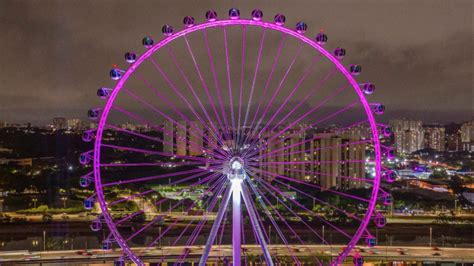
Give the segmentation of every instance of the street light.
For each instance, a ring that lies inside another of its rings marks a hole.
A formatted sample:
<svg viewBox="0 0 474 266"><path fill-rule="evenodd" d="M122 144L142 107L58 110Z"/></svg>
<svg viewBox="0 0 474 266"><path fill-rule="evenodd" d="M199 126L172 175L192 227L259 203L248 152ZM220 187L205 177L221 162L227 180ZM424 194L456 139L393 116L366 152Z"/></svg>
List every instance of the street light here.
<svg viewBox="0 0 474 266"><path fill-rule="evenodd" d="M46 232L44 229L43 234L43 250L46 251Z"/></svg>
<svg viewBox="0 0 474 266"><path fill-rule="evenodd" d="M268 225L268 244L271 244L271 227L272 226Z"/></svg>
<svg viewBox="0 0 474 266"><path fill-rule="evenodd" d="M430 227L429 230L429 245L431 248L432 244L432 227Z"/></svg>
<svg viewBox="0 0 474 266"><path fill-rule="evenodd" d="M159 229L159 246L161 250L162 244L162 227L160 224Z"/></svg>
<svg viewBox="0 0 474 266"><path fill-rule="evenodd" d="M217 198L218 196L218 205L220 208L221 204L222 195L218 195Z"/></svg>
<svg viewBox="0 0 474 266"><path fill-rule="evenodd" d="M324 241L325 235L325 227L326 226L322 225L322 241L324 245L324 243L325 239Z"/></svg>
<svg viewBox="0 0 474 266"><path fill-rule="evenodd" d="M68 198L66 196L62 196L64 197L61 197L61 199L63 202L63 208L66 208L66 202Z"/></svg>
<svg viewBox="0 0 474 266"><path fill-rule="evenodd" d="M34 205L34 208L36 208L36 202L39 200L37 198L33 198L32 201Z"/></svg>
<svg viewBox="0 0 474 266"><path fill-rule="evenodd" d="M153 196L152 194L153 204L151 205L155 205L156 203L156 201L158 197L155 193ZM161 210L160 211L161 213Z"/></svg>
<svg viewBox="0 0 474 266"><path fill-rule="evenodd" d="M457 215L458 213L458 209L457 204L459 200L457 199L455 199L454 202L454 214Z"/></svg>

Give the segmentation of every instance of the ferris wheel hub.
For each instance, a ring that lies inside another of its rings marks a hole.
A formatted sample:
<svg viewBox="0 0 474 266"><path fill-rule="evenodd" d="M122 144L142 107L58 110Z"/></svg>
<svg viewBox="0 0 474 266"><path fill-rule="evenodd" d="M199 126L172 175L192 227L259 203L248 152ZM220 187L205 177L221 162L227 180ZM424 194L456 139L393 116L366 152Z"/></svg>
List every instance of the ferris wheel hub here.
<svg viewBox="0 0 474 266"><path fill-rule="evenodd" d="M240 157L236 156L229 160L229 170L227 174L229 180L234 181L238 180L240 181L244 180L245 176L244 165L244 160Z"/></svg>

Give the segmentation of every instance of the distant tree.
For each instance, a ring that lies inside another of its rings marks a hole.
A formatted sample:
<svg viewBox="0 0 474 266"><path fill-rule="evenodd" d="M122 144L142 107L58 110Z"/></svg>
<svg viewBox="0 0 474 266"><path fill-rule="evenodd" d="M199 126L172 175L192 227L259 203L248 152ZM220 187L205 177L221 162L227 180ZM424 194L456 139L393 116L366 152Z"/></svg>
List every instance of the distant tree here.
<svg viewBox="0 0 474 266"><path fill-rule="evenodd" d="M464 183L460 176L454 175L450 180L448 184L448 188L452 190L456 198L460 201L461 205L472 205L472 203L466 199L463 195L463 193L467 191L467 189L464 185Z"/></svg>
<svg viewBox="0 0 474 266"><path fill-rule="evenodd" d="M459 176L455 175L450 180L448 184L448 188L452 190L455 195L459 195L466 191L466 188L464 187L464 183L462 179Z"/></svg>
<svg viewBox="0 0 474 266"><path fill-rule="evenodd" d="M43 214L42 218L43 222L44 222L48 223L52 221L53 218L51 214L47 213Z"/></svg>
<svg viewBox="0 0 474 266"><path fill-rule="evenodd" d="M132 222L141 223L145 222L146 218L146 215L143 213L141 213L135 216L131 219Z"/></svg>
<svg viewBox="0 0 474 266"><path fill-rule="evenodd" d="M324 207L323 206L319 204L315 204L312 209L312 211L316 213L320 213L324 211Z"/></svg>
<svg viewBox="0 0 474 266"><path fill-rule="evenodd" d="M430 178L438 179L442 179L447 177L447 173L446 170L442 169L438 170L435 169L431 175L430 174Z"/></svg>

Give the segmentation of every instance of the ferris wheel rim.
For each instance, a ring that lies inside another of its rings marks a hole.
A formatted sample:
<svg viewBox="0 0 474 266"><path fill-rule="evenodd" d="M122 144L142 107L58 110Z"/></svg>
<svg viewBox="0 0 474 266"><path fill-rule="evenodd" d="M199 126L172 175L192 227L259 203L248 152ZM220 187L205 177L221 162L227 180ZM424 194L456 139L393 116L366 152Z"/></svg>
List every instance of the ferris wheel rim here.
<svg viewBox="0 0 474 266"><path fill-rule="evenodd" d="M341 263L355 246L365 232L368 225L374 212L378 196L381 177L381 147L379 139L379 134L374 116L368 103L359 85L352 75L340 61L329 52L325 48L306 36L292 29L270 22L248 19L224 19L201 23L181 30L166 37L147 49L145 53L141 54L137 59L126 71L114 87L102 111L96 132L96 137L94 143L93 168L94 172L94 180L96 191L96 196L105 221L115 240L121 247L129 258L138 265L144 262L133 253L130 247L120 234L107 208L107 203L102 189L101 174L100 155L102 143L102 137L106 121L110 111L117 96L130 76L134 73L143 62L162 48L173 41L183 37L190 33L209 28L245 25L268 29L289 35L310 46L330 60L347 80L356 93L364 109L371 130L375 156L375 176L373 180L372 191L368 206L363 219L349 242L333 263L336 264Z"/></svg>

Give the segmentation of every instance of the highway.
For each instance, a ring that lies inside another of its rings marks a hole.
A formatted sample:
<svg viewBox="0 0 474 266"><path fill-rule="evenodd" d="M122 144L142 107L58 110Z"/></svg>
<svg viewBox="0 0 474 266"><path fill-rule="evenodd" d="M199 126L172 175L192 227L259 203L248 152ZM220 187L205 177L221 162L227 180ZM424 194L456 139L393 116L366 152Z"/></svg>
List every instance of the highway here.
<svg viewBox="0 0 474 266"><path fill-rule="evenodd" d="M437 218L438 214L426 214L413 216L404 214L395 214L392 216L387 216L387 223L400 224L432 224ZM166 221L173 221L177 219L184 221L197 220L201 220L205 219L210 221L214 220L216 213L211 212L201 215L191 215L184 212L146 212L147 217L163 216ZM52 221L67 222L91 221L96 219L96 215L90 215L86 213L82 213L80 214L64 214L56 214L52 215ZM26 215L13 212L6 212L3 213L11 217L22 218L30 222L42 222L42 215ZM474 213L465 213L457 216L457 217L467 219L474 220ZM300 215L309 215L306 213L300 213ZM129 213L121 213L125 215Z"/></svg>
<svg viewBox="0 0 474 266"><path fill-rule="evenodd" d="M363 257L366 262L389 261L408 261L455 262L474 263L474 248L440 248L418 247L377 246L373 248L361 247L357 247L351 254L359 253ZM69 263L71 264L79 262L84 263L110 263L120 256L119 249L107 251L99 250L76 250L39 252L17 251L0 252L0 263L10 264L53 263L64 264ZM282 256L290 256L291 253L299 257L315 257L328 259L331 257L336 256L338 252L342 250L343 246L301 245L291 245L291 252L286 246L280 245L269 245L270 251L273 257ZM146 262L159 262L164 254L167 261L175 261L186 248L182 246L167 247L160 248L153 248L149 250L142 248L134 248L135 251L143 254L142 256ZM214 260L218 257L225 256L231 258L231 249L230 245L214 246L210 256L210 260ZM191 246L189 255L186 261L196 261L202 253L204 246ZM257 255L261 254L259 245L244 245L243 248L247 255Z"/></svg>

